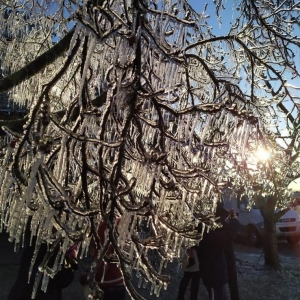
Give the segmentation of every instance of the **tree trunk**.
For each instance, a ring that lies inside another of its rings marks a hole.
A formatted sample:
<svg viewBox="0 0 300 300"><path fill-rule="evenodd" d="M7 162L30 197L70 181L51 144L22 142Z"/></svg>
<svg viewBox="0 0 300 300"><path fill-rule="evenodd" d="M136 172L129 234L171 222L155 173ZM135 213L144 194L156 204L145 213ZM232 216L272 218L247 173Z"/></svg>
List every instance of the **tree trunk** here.
<svg viewBox="0 0 300 300"><path fill-rule="evenodd" d="M264 242L264 251L265 265L270 266L274 268L279 268L280 266L279 260L278 249L276 231L276 222L274 216L274 211L270 211L265 215L264 222L265 231Z"/></svg>
<svg viewBox="0 0 300 300"><path fill-rule="evenodd" d="M264 207L261 207L261 212L263 216L264 220L264 251L265 265L278 269L280 266L278 251L278 248L276 232L276 213L275 215L276 198L272 196L267 197Z"/></svg>

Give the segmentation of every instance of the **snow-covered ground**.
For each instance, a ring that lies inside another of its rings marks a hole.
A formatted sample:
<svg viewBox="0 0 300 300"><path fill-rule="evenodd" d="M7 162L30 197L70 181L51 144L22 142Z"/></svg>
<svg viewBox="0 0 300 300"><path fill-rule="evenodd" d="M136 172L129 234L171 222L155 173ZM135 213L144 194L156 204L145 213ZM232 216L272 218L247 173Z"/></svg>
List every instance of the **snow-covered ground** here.
<svg viewBox="0 0 300 300"><path fill-rule="evenodd" d="M237 263L239 287L241 300L300 300L300 243L295 245L291 245L284 241L278 243L281 264L282 266L281 270L277 271L272 270L264 266L264 259L262 249L260 248L249 247L243 243L239 243L235 244ZM13 245L7 241L7 235L0 234L0 300L6 300L10 288L14 282L18 270L20 255L13 252ZM166 291L162 291L159 297L151 296L149 292L150 286L141 292L146 299L176 300L179 283L182 275L182 271L177 272L176 263L171 268L172 277L170 285ZM63 291L63 300L84 300L82 291L79 282L80 271L78 271L72 284ZM201 283L198 300L204 300L208 299L206 291ZM79 267L82 271L85 267L82 263ZM186 299L190 299L187 294Z"/></svg>

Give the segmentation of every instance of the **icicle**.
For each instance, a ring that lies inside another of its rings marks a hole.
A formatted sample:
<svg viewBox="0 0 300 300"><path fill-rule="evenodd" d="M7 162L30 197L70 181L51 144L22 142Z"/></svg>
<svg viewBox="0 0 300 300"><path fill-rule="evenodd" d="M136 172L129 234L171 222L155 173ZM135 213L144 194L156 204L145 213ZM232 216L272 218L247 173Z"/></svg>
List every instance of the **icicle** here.
<svg viewBox="0 0 300 300"><path fill-rule="evenodd" d="M174 238L173 247L172 246L173 250L174 255L176 255L177 247L178 237L177 233ZM167 264L167 259L166 262Z"/></svg>
<svg viewBox="0 0 300 300"><path fill-rule="evenodd" d="M41 290L46 293L49 281L49 277L48 275L44 273L44 274L41 286Z"/></svg>
<svg viewBox="0 0 300 300"><path fill-rule="evenodd" d="M194 192L191 206L191 214L195 213L194 212L194 208L195 204L197 201L197 194L195 193Z"/></svg>
<svg viewBox="0 0 300 300"><path fill-rule="evenodd" d="M194 118L191 128L189 136L189 148L191 148L193 137L193 135L195 131L196 126L198 122L198 118L197 116L193 116Z"/></svg>
<svg viewBox="0 0 300 300"><path fill-rule="evenodd" d="M206 179L205 178L203 188L202 189L201 198L204 197L205 191L206 193L206 189L207 183L208 183Z"/></svg>
<svg viewBox="0 0 300 300"><path fill-rule="evenodd" d="M179 45L180 48L182 48L186 47L187 35L188 30L188 26L185 26L183 30L184 32L183 31L183 36L181 40L182 43L181 46Z"/></svg>
<svg viewBox="0 0 300 300"><path fill-rule="evenodd" d="M241 150L241 148L243 139L245 130L246 123L246 119L245 121L244 119L242 127L239 128L237 136L238 138L238 145Z"/></svg>
<svg viewBox="0 0 300 300"><path fill-rule="evenodd" d="M143 278L144 277L140 276L138 282L138 288L142 288L141 287L143 283Z"/></svg>
<svg viewBox="0 0 300 300"><path fill-rule="evenodd" d="M172 232L168 230L167 233L167 235L165 241L165 251L167 252L169 244L169 242Z"/></svg>
<svg viewBox="0 0 300 300"><path fill-rule="evenodd" d="M159 268L158 273L161 274L162 270L162 269L164 265L165 260L163 259L161 259Z"/></svg>
<svg viewBox="0 0 300 300"><path fill-rule="evenodd" d="M54 176L56 176L58 182L62 182L63 181L63 177L65 174L65 167L67 155L66 147L67 137L66 135L63 135L61 142L61 149L60 153L58 157L58 161L55 168L54 172Z"/></svg>
<svg viewBox="0 0 300 300"><path fill-rule="evenodd" d="M78 23L75 28L74 32L72 36L72 40L71 38L69 49L68 56L70 56L74 47L79 34L80 34L81 29L82 29L80 24Z"/></svg>
<svg viewBox="0 0 300 300"><path fill-rule="evenodd" d="M38 208L38 209L34 214L31 221L31 230L30 245L32 245L32 240L35 235L37 235L37 234L40 224L43 224L43 220L44 208L41 204Z"/></svg>
<svg viewBox="0 0 300 300"><path fill-rule="evenodd" d="M39 152L36 158L31 167L31 169L30 176L28 181L28 185L24 196L25 198L26 205L28 206L32 198L33 197L31 197L36 184L37 178L36 178L38 170L40 166L43 162L44 158L44 154L43 154L40 152Z"/></svg>
<svg viewBox="0 0 300 300"><path fill-rule="evenodd" d="M187 195L187 191L185 190L182 191L181 207L180 209L182 210L180 212L184 211L183 210L183 207L185 203Z"/></svg>
<svg viewBox="0 0 300 300"><path fill-rule="evenodd" d="M37 256L41 246L41 240L38 238L37 238L35 246L35 249L31 260L31 264L29 269L29 273L28 282L29 284L31 276L33 267L35 263Z"/></svg>
<svg viewBox="0 0 300 300"><path fill-rule="evenodd" d="M211 120L211 116L209 115L206 120L206 122L201 135L201 142L199 143L203 144L205 136L209 128L209 127Z"/></svg>
<svg viewBox="0 0 300 300"><path fill-rule="evenodd" d="M41 280L43 275L43 273L39 272L38 272L35 278L35 279L32 292L31 298L34 299L35 299L36 294Z"/></svg>
<svg viewBox="0 0 300 300"><path fill-rule="evenodd" d="M179 236L178 238L180 239L178 243L178 245L176 257L180 257L182 244L183 240L183 237Z"/></svg>
<svg viewBox="0 0 300 300"><path fill-rule="evenodd" d="M148 283L149 282L145 279L144 278L143 288L145 289Z"/></svg>
<svg viewBox="0 0 300 300"><path fill-rule="evenodd" d="M1 196L0 201L1 207L0 220L4 220L4 214L8 215L7 214L12 211L11 210L12 205L7 202L7 199L9 199L10 190L13 189L13 179L10 175L9 172L5 172L5 176L3 182L2 186L1 184L0 194ZM3 222L7 224L7 220Z"/></svg>
<svg viewBox="0 0 300 300"><path fill-rule="evenodd" d="M23 210L22 215L20 217L20 222L14 235L15 237L15 246L19 245L21 238L24 244L24 239L26 228L27 223L29 219L29 216L27 215L25 210ZM23 240L22 238L23 236Z"/></svg>
<svg viewBox="0 0 300 300"><path fill-rule="evenodd" d="M190 133L190 127L191 117L193 116L189 115L188 115L185 126L185 132L184 136L185 142L186 144L188 141L190 146L190 142L188 140L190 136L189 131ZM190 152L190 149L189 150Z"/></svg>
<svg viewBox="0 0 300 300"><path fill-rule="evenodd" d="M103 261L103 273L101 279L101 281L99 282L103 283L104 281L105 272L107 264L106 261Z"/></svg>
<svg viewBox="0 0 300 300"><path fill-rule="evenodd" d="M163 282L159 282L159 284L157 284L155 288L154 293L158 298L161 290L162 284L162 283Z"/></svg>
<svg viewBox="0 0 300 300"><path fill-rule="evenodd" d="M155 287L155 283L152 282L151 284L150 295L153 295L154 287Z"/></svg>
<svg viewBox="0 0 300 300"><path fill-rule="evenodd" d="M248 141L250 130L250 124L249 126L247 123L246 128L244 135L244 140L242 144L242 150L241 148L242 153L242 157L244 157L245 153L246 145Z"/></svg>
<svg viewBox="0 0 300 300"><path fill-rule="evenodd" d="M85 79L87 75L88 69L89 68L92 55L96 46L96 37L95 37L91 34L88 39L88 48L85 60L84 67L81 78L79 92L80 90L79 97L79 104L81 107L82 101L81 97L82 93L83 87L85 83Z"/></svg>

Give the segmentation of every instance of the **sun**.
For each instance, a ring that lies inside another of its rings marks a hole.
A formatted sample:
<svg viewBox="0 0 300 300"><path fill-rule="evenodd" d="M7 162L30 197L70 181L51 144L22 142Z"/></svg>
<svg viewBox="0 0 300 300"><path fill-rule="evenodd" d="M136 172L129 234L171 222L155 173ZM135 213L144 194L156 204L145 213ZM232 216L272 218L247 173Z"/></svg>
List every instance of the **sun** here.
<svg viewBox="0 0 300 300"><path fill-rule="evenodd" d="M255 155L257 158L258 159L261 161L266 161L270 159L271 155L271 153L267 150L264 148L258 148Z"/></svg>

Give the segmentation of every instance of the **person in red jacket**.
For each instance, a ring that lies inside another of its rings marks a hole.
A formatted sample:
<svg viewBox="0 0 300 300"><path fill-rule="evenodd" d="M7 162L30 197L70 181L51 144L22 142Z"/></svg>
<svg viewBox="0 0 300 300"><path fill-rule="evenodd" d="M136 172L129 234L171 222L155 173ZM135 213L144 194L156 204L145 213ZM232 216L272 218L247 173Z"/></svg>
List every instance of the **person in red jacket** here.
<svg viewBox="0 0 300 300"><path fill-rule="evenodd" d="M115 261L113 261L114 251L113 246L109 245L108 249L105 254L106 256L110 258L110 261L106 262L103 260L99 262L95 268L95 280L100 288L104 293L104 300L125 300L126 290L124 284L123 277L120 269ZM105 238L105 232L106 226L103 221L99 226L98 231L99 240L103 245ZM88 282L88 271L81 276L81 284L87 288ZM95 245L93 245L93 259L96 259L97 255L97 250Z"/></svg>

